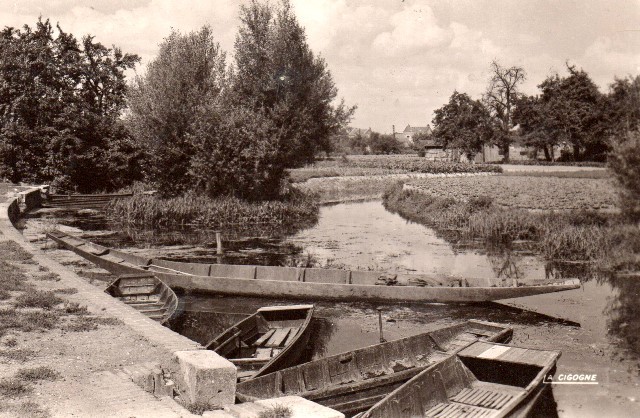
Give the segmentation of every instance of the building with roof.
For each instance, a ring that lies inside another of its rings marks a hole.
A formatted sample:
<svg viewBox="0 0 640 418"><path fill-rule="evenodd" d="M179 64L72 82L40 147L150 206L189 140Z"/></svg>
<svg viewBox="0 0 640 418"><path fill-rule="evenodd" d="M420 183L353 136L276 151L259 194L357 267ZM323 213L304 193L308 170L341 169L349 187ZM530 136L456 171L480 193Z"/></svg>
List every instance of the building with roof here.
<svg viewBox="0 0 640 418"><path fill-rule="evenodd" d="M428 125L424 127L413 127L408 124L402 132L394 132L395 138L406 146L410 146L414 144L414 137L419 133L423 133L427 135L432 135L432 128Z"/></svg>

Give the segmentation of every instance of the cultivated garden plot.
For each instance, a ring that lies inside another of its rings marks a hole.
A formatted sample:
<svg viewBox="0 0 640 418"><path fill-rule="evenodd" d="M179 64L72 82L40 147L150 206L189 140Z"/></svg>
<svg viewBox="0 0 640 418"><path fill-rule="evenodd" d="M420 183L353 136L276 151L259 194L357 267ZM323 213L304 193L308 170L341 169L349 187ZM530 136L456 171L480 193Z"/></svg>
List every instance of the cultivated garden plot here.
<svg viewBox="0 0 640 418"><path fill-rule="evenodd" d="M524 176L482 176L480 177L458 177L428 178L410 181L405 187L440 197L449 197L459 200L467 200L474 197L488 196L493 198L496 204L506 207L541 210L570 210L574 209L597 210L615 210L616 197L612 179L536 177Z"/></svg>

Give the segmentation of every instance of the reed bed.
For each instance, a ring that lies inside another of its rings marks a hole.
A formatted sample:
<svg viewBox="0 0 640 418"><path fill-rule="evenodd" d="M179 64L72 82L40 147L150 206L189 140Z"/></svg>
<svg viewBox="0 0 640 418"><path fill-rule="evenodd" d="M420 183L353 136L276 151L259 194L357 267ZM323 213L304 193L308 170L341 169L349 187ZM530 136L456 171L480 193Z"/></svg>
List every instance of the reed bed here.
<svg viewBox="0 0 640 418"><path fill-rule="evenodd" d="M640 228L636 225L626 224L620 215L583 210L575 211L538 213L524 210L500 207L489 197L472 198L464 201L446 197L439 197L422 193L414 190L403 190L402 184L397 184L384 193L383 202L386 208L410 220L442 230L456 230L464 237L482 239L493 245L505 245L517 240L532 241L534 250L549 260L576 261L592 262L600 268L608 271L635 270L640 269Z"/></svg>
<svg viewBox="0 0 640 418"><path fill-rule="evenodd" d="M298 224L316 222L318 214L318 206L312 197L298 193L293 197L286 200L251 202L232 197L211 198L204 196L189 194L179 197L165 199L157 196L142 195L138 194L126 199L119 199L112 202L106 207L106 213L109 218L126 226L155 228L195 226L211 228L220 228L230 225L248 225L269 224L287 226Z"/></svg>

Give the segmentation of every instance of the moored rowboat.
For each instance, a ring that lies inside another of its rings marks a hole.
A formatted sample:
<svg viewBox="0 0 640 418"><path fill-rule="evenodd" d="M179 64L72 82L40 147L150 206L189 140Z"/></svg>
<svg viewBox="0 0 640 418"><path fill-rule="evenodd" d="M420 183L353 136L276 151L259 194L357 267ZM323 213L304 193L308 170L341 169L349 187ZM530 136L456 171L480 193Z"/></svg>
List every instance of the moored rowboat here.
<svg viewBox="0 0 640 418"><path fill-rule="evenodd" d="M377 403L368 411L358 416L358 418L377 418L478 417L506 417L525 416L535 409L535 404L547 388L544 382L549 375L553 375L560 352L528 349L484 342L476 342L458 353L426 369Z"/></svg>
<svg viewBox="0 0 640 418"><path fill-rule="evenodd" d="M331 269L193 263L176 262L139 256L93 244L88 241L54 230L46 235L61 245L114 274L132 273L146 271L152 272L170 287L218 294L299 299L325 299L349 301L418 302L482 302L521 297L580 288L580 283L577 279L554 282L543 281L525 285L516 281L507 282L500 279L474 278L462 279L413 274L399 274L386 281L387 275L380 272Z"/></svg>
<svg viewBox="0 0 640 418"><path fill-rule="evenodd" d="M292 305L284 306L265 307L258 309L256 313L242 320L219 335L207 344L205 348L212 350L226 358L236 365L238 369L238 381L243 381L298 364L305 350L309 339L309 326L314 310L313 305Z"/></svg>
<svg viewBox="0 0 640 418"><path fill-rule="evenodd" d="M171 288L150 273L139 273L137 274L129 274L120 276L109 284L105 292L134 308L148 317L157 321L164 325L170 322L178 313L179 302L178 298Z"/></svg>
<svg viewBox="0 0 640 418"><path fill-rule="evenodd" d="M512 328L492 323L471 320L466 322L437 330L328 357L272 373L241 383L237 385L236 397L243 402L293 395L300 396L349 415L367 410L386 395L428 367L450 356L478 340L502 342L508 342L512 335Z"/></svg>

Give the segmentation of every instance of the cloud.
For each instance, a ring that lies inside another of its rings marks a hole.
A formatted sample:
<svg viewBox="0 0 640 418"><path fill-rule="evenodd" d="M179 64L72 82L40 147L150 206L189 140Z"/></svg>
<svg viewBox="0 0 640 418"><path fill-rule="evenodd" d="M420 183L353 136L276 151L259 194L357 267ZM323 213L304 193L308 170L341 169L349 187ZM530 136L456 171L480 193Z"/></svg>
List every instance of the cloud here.
<svg viewBox="0 0 640 418"><path fill-rule="evenodd" d="M380 33L373 42L373 47L380 52L389 56L396 56L413 53L418 51L436 47L443 46L451 42L452 32L440 26L431 8L427 5L420 2L415 2L390 17L390 22L392 26L391 30Z"/></svg>
<svg viewBox="0 0 640 418"><path fill-rule="evenodd" d="M640 34L637 30L640 14L639 4L621 0L599 1L593 0L554 2L543 0L462 0L453 2L422 0L291 0L300 24L306 28L307 40L313 51L322 55L333 75L341 97L351 104L359 104L353 124L389 133L391 126L422 125L431 121L433 110L444 105L455 88L477 99L486 87L490 62L495 59L507 66L518 65L524 67L529 76L522 89L528 94L538 94L537 85L554 72L564 73L567 59L581 67L604 89L615 77L640 73ZM39 15L47 17L78 37L87 34L95 35L97 41L109 46L115 44L125 51L142 55L144 67L157 53L159 44L174 29L184 32L198 30L203 24L210 24L215 37L227 53L232 53L237 26L239 6L250 0L51 0L0 0L0 26L34 25Z"/></svg>

